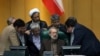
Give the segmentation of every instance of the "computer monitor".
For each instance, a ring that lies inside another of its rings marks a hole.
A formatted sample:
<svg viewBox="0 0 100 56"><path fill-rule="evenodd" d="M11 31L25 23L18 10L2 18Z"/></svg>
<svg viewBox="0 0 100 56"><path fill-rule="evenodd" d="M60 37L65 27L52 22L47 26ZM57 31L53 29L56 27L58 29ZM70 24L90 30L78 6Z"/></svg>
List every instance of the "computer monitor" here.
<svg viewBox="0 0 100 56"><path fill-rule="evenodd" d="M26 50L27 48L27 46L10 46L10 50Z"/></svg>
<svg viewBox="0 0 100 56"><path fill-rule="evenodd" d="M81 55L79 53L81 46L79 45L75 46L62 46L62 52L63 56L66 55Z"/></svg>
<svg viewBox="0 0 100 56"><path fill-rule="evenodd" d="M29 52L27 48L27 46L10 46L10 52L14 53L12 54L20 53L18 54L23 54L25 56L29 56Z"/></svg>
<svg viewBox="0 0 100 56"><path fill-rule="evenodd" d="M43 56L53 56L53 51L44 51L43 54Z"/></svg>
<svg viewBox="0 0 100 56"><path fill-rule="evenodd" d="M25 56L25 53L21 51L4 51L4 52L3 56Z"/></svg>

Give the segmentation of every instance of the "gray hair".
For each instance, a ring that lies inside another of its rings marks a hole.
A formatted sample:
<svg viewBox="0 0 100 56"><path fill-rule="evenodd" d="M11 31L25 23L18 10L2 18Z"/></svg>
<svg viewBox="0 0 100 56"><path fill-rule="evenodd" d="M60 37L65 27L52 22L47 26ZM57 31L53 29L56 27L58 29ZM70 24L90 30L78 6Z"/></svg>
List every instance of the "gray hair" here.
<svg viewBox="0 0 100 56"><path fill-rule="evenodd" d="M59 20L60 16L57 14L55 14L51 16L51 20L54 21L55 20Z"/></svg>
<svg viewBox="0 0 100 56"><path fill-rule="evenodd" d="M7 24L9 25L14 23L15 18L13 17L9 17L7 20Z"/></svg>
<svg viewBox="0 0 100 56"><path fill-rule="evenodd" d="M57 30L57 34L58 33L58 29L55 27L50 27L48 31L49 34L53 28L54 29Z"/></svg>
<svg viewBox="0 0 100 56"><path fill-rule="evenodd" d="M31 26L31 30L33 30L37 28L39 28L40 30L40 28L39 24L33 24L35 25Z"/></svg>

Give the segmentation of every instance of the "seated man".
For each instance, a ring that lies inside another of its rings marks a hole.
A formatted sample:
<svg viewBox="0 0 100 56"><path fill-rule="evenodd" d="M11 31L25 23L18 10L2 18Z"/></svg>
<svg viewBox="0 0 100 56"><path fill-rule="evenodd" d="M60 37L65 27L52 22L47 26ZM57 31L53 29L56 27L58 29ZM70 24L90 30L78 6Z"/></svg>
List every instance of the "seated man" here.
<svg viewBox="0 0 100 56"><path fill-rule="evenodd" d="M61 46L64 46L65 44L66 43L62 40L58 39L59 35L58 37L58 31L55 27L51 27L49 30L49 33L50 39L47 39L43 40L41 51L43 51L41 52L43 56L43 52L45 51L53 51L54 56L58 56L61 55Z"/></svg>
<svg viewBox="0 0 100 56"><path fill-rule="evenodd" d="M59 38L57 38L65 41L68 46L69 44L69 40L67 35L61 31L58 31L58 34ZM48 33L48 30L44 30L46 31L41 31L41 38L42 40L47 39L51 39Z"/></svg>

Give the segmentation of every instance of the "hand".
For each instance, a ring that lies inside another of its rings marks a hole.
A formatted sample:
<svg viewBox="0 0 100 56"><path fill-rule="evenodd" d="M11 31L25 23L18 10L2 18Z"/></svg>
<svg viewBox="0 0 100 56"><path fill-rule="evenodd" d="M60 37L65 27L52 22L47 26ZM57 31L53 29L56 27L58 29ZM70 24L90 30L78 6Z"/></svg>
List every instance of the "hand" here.
<svg viewBox="0 0 100 56"><path fill-rule="evenodd" d="M27 34L30 35L30 30L28 30L24 32Z"/></svg>

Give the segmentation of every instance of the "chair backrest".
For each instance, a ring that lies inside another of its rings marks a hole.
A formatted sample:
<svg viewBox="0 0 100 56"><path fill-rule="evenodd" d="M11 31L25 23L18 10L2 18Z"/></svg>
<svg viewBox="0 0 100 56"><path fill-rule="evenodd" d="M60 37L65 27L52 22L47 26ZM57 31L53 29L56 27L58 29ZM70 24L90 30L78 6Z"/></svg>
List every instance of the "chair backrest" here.
<svg viewBox="0 0 100 56"><path fill-rule="evenodd" d="M64 33L60 31L58 31L59 40L60 39L66 41L67 44L68 42L68 36ZM50 39L50 37L48 33L48 30L45 30L41 32L41 36L42 40L46 39Z"/></svg>

